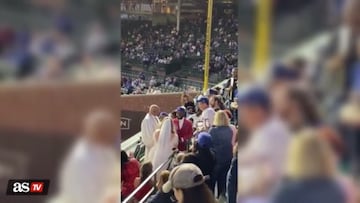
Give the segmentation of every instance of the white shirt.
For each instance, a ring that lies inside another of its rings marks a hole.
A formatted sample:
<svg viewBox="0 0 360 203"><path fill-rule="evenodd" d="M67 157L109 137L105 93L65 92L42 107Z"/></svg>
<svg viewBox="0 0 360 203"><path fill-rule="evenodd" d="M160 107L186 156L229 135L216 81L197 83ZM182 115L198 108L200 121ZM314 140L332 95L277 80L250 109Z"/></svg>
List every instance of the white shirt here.
<svg viewBox="0 0 360 203"><path fill-rule="evenodd" d="M241 187L243 191L252 191L253 183L262 178L259 173L263 173L258 169L265 167L271 171L272 176L279 180L282 175L283 175L287 152L287 150L290 140L290 133L287 128L285 124L279 119L274 117L268 120L263 126L258 128L255 132L253 132L246 146L238 151L239 167L243 170L239 170L238 175L238 182Z"/></svg>
<svg viewBox="0 0 360 203"><path fill-rule="evenodd" d="M181 129L183 125L184 121L185 118L181 118L183 119L179 119L179 128Z"/></svg>
<svg viewBox="0 0 360 203"><path fill-rule="evenodd" d="M60 176L60 186L59 195L54 199L49 202L54 203L100 203L107 194L110 191L120 187L120 162L116 150L110 147L98 146L90 143L83 139L81 139L74 146L64 163Z"/></svg>
<svg viewBox="0 0 360 203"><path fill-rule="evenodd" d="M213 124L215 114L215 110L213 108L209 107L203 111L201 115L201 120L205 122L207 119L209 122L210 128Z"/></svg>

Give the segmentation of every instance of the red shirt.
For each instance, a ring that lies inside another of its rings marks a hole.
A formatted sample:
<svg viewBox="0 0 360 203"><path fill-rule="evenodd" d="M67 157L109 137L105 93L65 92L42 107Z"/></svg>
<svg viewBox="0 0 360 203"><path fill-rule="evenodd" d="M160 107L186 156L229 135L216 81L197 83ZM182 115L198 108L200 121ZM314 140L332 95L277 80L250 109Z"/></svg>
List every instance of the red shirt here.
<svg viewBox="0 0 360 203"><path fill-rule="evenodd" d="M147 183L135 194L135 198L138 202L139 201L151 190L153 186L152 187L151 181Z"/></svg>
<svg viewBox="0 0 360 203"><path fill-rule="evenodd" d="M121 175L121 183L122 181L121 194L122 198L124 198L131 194L134 190L135 189L134 184L136 177L139 177L140 173L140 164L136 159L132 158L125 164L125 165L120 168L122 168Z"/></svg>

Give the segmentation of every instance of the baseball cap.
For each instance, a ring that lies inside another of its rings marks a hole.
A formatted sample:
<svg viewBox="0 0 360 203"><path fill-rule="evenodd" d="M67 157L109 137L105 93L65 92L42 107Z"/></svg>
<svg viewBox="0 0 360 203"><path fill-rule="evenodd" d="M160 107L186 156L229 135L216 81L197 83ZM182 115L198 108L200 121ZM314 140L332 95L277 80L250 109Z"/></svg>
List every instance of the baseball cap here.
<svg viewBox="0 0 360 203"><path fill-rule="evenodd" d="M186 189L201 185L202 184L209 178L205 176L204 177L200 169L196 165L189 163L184 163L174 168L173 169L170 174L169 179L162 187L163 192L166 193L170 192L173 188Z"/></svg>
<svg viewBox="0 0 360 203"><path fill-rule="evenodd" d="M199 96L197 99L197 103L200 103L198 102L209 104L209 101L207 97L203 96Z"/></svg>
<svg viewBox="0 0 360 203"><path fill-rule="evenodd" d="M161 112L160 115L160 116L165 117L169 116L167 115L169 114L165 112Z"/></svg>
<svg viewBox="0 0 360 203"><path fill-rule="evenodd" d="M249 87L243 91L239 91L237 97L237 102L239 106L244 105L254 105L259 106L263 108L268 109L270 108L271 104L270 98L266 91L262 88L258 87Z"/></svg>
<svg viewBox="0 0 360 203"><path fill-rule="evenodd" d="M299 78L299 74L298 71L295 70L290 68L285 67L284 65L278 64L278 65L274 67L272 75L273 80L295 80Z"/></svg>
<svg viewBox="0 0 360 203"><path fill-rule="evenodd" d="M211 135L209 133L205 132L202 132L198 134L197 139L197 143L200 147L205 148L210 148L212 146L212 142Z"/></svg>
<svg viewBox="0 0 360 203"><path fill-rule="evenodd" d="M178 111L186 113L186 111L185 107L181 106L180 106L175 109L177 110L175 111L180 112Z"/></svg>

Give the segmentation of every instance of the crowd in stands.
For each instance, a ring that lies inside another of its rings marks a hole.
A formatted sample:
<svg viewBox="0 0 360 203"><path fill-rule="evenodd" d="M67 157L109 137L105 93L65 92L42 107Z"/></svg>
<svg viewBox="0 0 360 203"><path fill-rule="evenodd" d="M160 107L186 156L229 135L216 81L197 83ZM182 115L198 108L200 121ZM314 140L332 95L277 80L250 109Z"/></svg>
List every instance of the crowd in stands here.
<svg viewBox="0 0 360 203"><path fill-rule="evenodd" d="M205 35L206 21L203 17L195 20L185 20L181 22L180 31L177 31L175 23L170 23L163 25L152 25L150 21L140 22L139 26L128 26L124 21L123 26L130 27L122 33L121 48L122 56L124 60L141 61L144 67L149 67L150 65L169 64L175 60L194 59L190 66L195 70L203 71L205 44ZM237 66L238 47L237 38L237 21L234 15L222 18L214 18L212 29L211 53L210 68L211 72L229 72Z"/></svg>
<svg viewBox="0 0 360 203"><path fill-rule="evenodd" d="M151 76L150 78L146 78L145 74L142 71L137 78L133 78L124 76L121 77L121 86L122 90L121 93L124 94L154 94L161 93L161 89L160 88L161 86L166 87L171 87L175 88L180 86L180 82L177 77L166 77L163 79L159 79L159 78L155 76Z"/></svg>
<svg viewBox="0 0 360 203"><path fill-rule="evenodd" d="M72 15L68 14L68 10L72 5L65 2L59 6L50 7L40 4L34 4L34 9L40 9L47 18L47 26L37 26L37 24L24 26L20 25L0 24L0 58L2 66L1 74L9 73L13 77L20 80L24 79L37 80L60 79L69 78L106 77L113 75L119 75L119 70L117 60L111 59L111 54L120 50L111 50L112 43L104 26L100 19L93 18L86 27ZM79 33L86 33L79 41L78 37ZM17 12L21 13L21 10L14 10L14 15L19 15ZM2 67L7 67L4 71Z"/></svg>

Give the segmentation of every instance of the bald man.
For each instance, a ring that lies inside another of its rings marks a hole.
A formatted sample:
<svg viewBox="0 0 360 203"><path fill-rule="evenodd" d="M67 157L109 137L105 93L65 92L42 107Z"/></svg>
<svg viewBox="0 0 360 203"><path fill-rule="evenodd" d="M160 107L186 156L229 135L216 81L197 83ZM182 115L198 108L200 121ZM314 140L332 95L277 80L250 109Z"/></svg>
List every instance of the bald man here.
<svg viewBox="0 0 360 203"><path fill-rule="evenodd" d="M144 143L145 147L145 161L152 161L154 144L154 139L153 137L154 133L160 122L158 117L160 113L160 107L156 105L152 105L149 107L149 111L146 115L141 124L141 134L142 142Z"/></svg>
<svg viewBox="0 0 360 203"><path fill-rule="evenodd" d="M68 202L75 203L98 203L102 200L109 190L117 189L120 188L120 163L118 155L120 151L115 148L118 141L119 131L119 119L114 115L112 113L105 110L97 110L90 113L85 120L82 136L80 138L75 144L66 158L60 173L60 182L59 193L56 198L49 202L54 203Z"/></svg>

